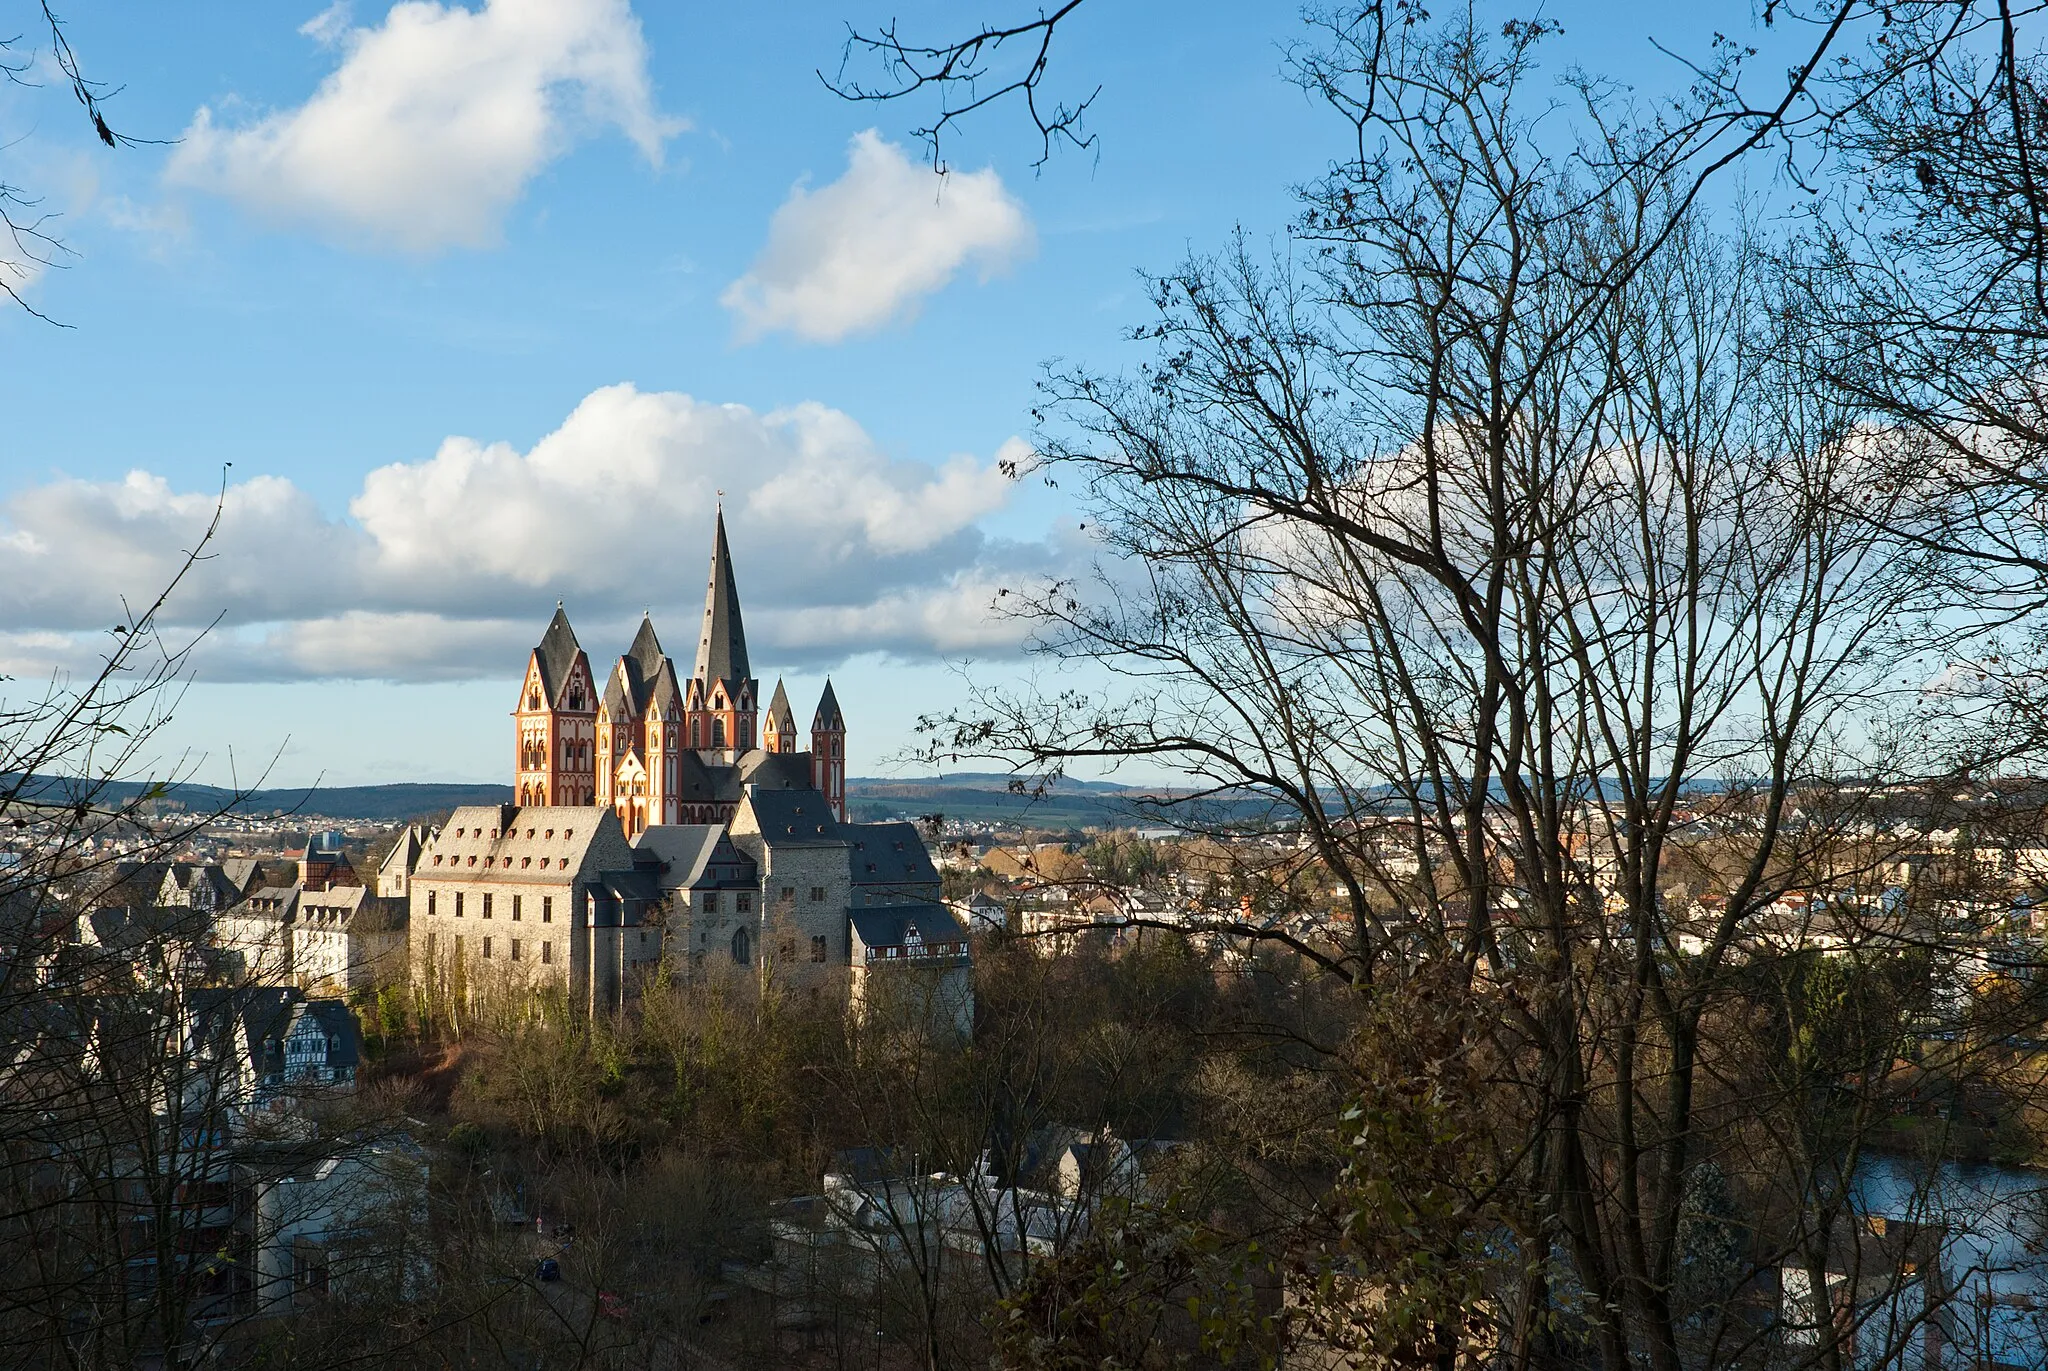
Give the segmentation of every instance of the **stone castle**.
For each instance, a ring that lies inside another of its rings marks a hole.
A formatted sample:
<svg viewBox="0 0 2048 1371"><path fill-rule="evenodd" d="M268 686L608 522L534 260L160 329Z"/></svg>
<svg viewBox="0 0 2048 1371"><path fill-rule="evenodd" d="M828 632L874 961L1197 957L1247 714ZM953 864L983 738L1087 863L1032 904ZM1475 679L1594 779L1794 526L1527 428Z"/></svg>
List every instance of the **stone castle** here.
<svg viewBox="0 0 2048 1371"><path fill-rule="evenodd" d="M916 824L848 822L844 723L829 681L813 716L808 750L799 750L795 718L779 682L761 718L722 514L716 519L703 622L692 674L681 678L646 620L601 689L560 605L528 661L515 710L514 803L458 808L439 829L408 836L379 873L379 892L406 900L410 974L467 994L490 987L551 991L584 1013L616 1012L654 975L678 982L740 970L790 986L839 987L857 1012L887 983L923 994L940 1017L964 1033L972 1020L968 931L942 902L939 877Z"/></svg>

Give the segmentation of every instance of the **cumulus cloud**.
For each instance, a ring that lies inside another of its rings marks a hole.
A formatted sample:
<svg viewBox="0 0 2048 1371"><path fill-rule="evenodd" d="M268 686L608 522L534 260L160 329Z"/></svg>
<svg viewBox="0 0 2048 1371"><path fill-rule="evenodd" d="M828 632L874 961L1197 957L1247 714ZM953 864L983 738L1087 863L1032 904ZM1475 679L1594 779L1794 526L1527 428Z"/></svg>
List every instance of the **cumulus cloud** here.
<svg viewBox="0 0 2048 1371"><path fill-rule="evenodd" d="M339 66L304 104L242 121L202 106L168 163L170 181L220 194L272 218L311 223L339 237L413 251L488 244L529 181L584 130L615 125L658 167L666 140L686 127L655 108L642 32L626 0L487 0L481 9L409 0L393 6L378 27L352 28L346 6L331 6L300 31L343 55Z"/></svg>
<svg viewBox="0 0 2048 1371"><path fill-rule="evenodd" d="M292 481L268 474L236 480L226 488L217 543L174 603L171 619L193 627L223 616L199 657L206 679L464 679L514 674L558 597L565 599L595 661L621 651L640 610L651 607L672 651L687 659L696 635L713 513L722 492L754 654L764 663L813 666L877 648L910 657L1012 650L1019 626L987 614L997 586L1047 571L1060 550L992 539L980 522L1006 504L1010 487L998 464L1022 454L1016 439L988 458L960 455L932 463L889 457L848 414L812 403L768 413L620 384L593 392L531 449L450 436L430 456L369 471L343 517L323 509ZM0 502L0 672L35 674L88 660L130 597L161 587L211 518L220 492L176 489L160 476L137 470L118 482L60 479L23 488Z"/></svg>
<svg viewBox="0 0 2048 1371"><path fill-rule="evenodd" d="M934 173L870 129L852 138L847 171L836 181L816 190L796 185L771 220L767 243L747 273L729 285L720 300L735 316L742 341L784 330L808 341L831 343L913 315L924 298L948 284L963 267L974 266L984 281L1033 251L1035 239L1028 216L994 171Z"/></svg>

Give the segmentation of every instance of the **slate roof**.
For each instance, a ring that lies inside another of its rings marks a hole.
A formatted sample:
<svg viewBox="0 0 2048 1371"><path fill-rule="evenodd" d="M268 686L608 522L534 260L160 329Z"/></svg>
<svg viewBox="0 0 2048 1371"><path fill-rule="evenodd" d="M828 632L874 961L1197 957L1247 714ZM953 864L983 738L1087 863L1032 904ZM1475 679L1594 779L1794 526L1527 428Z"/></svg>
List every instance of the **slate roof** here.
<svg viewBox="0 0 2048 1371"><path fill-rule="evenodd" d="M774 728L777 732L787 736L794 736L796 728L793 712L789 703L784 683L778 678L767 713L766 725Z"/></svg>
<svg viewBox="0 0 2048 1371"><path fill-rule="evenodd" d="M664 863L659 882L666 889L721 888L752 888L758 881L754 861L732 844L723 825L652 825L632 839L636 851L652 855Z"/></svg>
<svg viewBox="0 0 2048 1371"><path fill-rule="evenodd" d="M616 815L606 806L467 806L456 809L428 844L414 878L569 883L586 867L590 847L607 828L622 841Z"/></svg>
<svg viewBox="0 0 2048 1371"><path fill-rule="evenodd" d="M746 784L761 790L807 790L814 785L809 753L770 753L756 748L741 756L736 764L732 800L740 799Z"/></svg>
<svg viewBox="0 0 2048 1371"><path fill-rule="evenodd" d="M570 626L563 607L559 605L535 650L544 695L549 705L559 705L563 691L582 651Z"/></svg>
<svg viewBox="0 0 2048 1371"><path fill-rule="evenodd" d="M965 942L969 935L949 909L935 902L859 908L849 912L849 920L862 945L874 948L905 945L908 928L915 926L924 944Z"/></svg>
<svg viewBox="0 0 2048 1371"><path fill-rule="evenodd" d="M940 879L916 824L907 822L840 825L840 833L851 842L851 878L855 887L881 885L900 887L908 884L932 886L934 895Z"/></svg>
<svg viewBox="0 0 2048 1371"><path fill-rule="evenodd" d="M302 891L298 884L284 886L263 886L249 892L240 903L225 912L225 917L269 919L280 923L291 921L295 916Z"/></svg>
<svg viewBox="0 0 2048 1371"><path fill-rule="evenodd" d="M260 859L251 857L229 857L222 862L221 869L226 879L234 888L238 897L245 895L260 882L263 876L263 864Z"/></svg>
<svg viewBox="0 0 2048 1371"><path fill-rule="evenodd" d="M406 904L402 899L377 897L364 887L357 886L302 893L298 913L301 921L334 920L357 932L389 931L404 926Z"/></svg>
<svg viewBox="0 0 2048 1371"><path fill-rule="evenodd" d="M814 788L778 790L748 785L745 795L762 838L769 843L808 845L844 845L840 828L825 797Z"/></svg>
<svg viewBox="0 0 2048 1371"><path fill-rule="evenodd" d="M586 919L591 927L637 926L642 920L641 916L658 908L663 896L662 884L657 870L637 868L633 870L603 872L587 889Z"/></svg>
<svg viewBox="0 0 2048 1371"><path fill-rule="evenodd" d="M844 731L845 725L836 696L828 677L815 714L812 726L814 731Z"/></svg>
<svg viewBox="0 0 2048 1371"><path fill-rule="evenodd" d="M723 680L736 692L738 684L751 678L737 589L731 566L731 558L721 509L716 518L714 547L709 576L704 616L694 675L708 689L712 683Z"/></svg>
<svg viewBox="0 0 2048 1371"><path fill-rule="evenodd" d="M345 1003L338 999L321 998L302 1001L294 1006L282 1034L287 1039L303 1020L311 1019L334 1044L328 1049L327 1064L330 1068L343 1067L353 1069L359 1064L360 1046L357 1022Z"/></svg>

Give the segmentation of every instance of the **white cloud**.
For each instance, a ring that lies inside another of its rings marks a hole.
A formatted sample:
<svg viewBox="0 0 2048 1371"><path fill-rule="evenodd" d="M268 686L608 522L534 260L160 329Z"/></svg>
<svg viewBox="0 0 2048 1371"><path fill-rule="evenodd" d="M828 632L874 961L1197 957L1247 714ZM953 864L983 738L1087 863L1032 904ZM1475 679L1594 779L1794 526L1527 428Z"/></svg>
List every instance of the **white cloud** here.
<svg viewBox="0 0 2048 1371"><path fill-rule="evenodd" d="M836 181L812 192L799 183L771 220L767 243L747 273L729 285L720 300L736 316L742 341L780 330L814 342L833 342L914 315L923 298L946 286L963 267L973 264L984 281L1030 253L1036 240L1024 207L1004 188L995 170L940 175L906 157L902 149L868 129L851 139L848 170Z"/></svg>
<svg viewBox="0 0 2048 1371"><path fill-rule="evenodd" d="M998 586L1038 574L1061 551L994 541L978 525L1007 502L1010 487L997 463L1022 451L1014 438L991 459L960 455L934 463L889 458L849 415L814 403L768 413L619 384L593 392L530 450L451 436L428 458L369 471L343 519L327 512L290 480L261 474L227 486L218 541L173 605L169 620L192 627L223 616L199 657L205 679L463 679L514 674L557 598L563 598L596 661L622 650L640 610L652 607L672 653L688 658L701 608L712 513L721 489L754 653L761 664L814 665L877 649L914 657L1014 649L1020 628L986 613ZM0 499L0 672L33 675L88 660L127 613L122 601L160 588L211 518L218 493L176 489L160 476L137 470L121 481L54 480Z"/></svg>
<svg viewBox="0 0 2048 1371"><path fill-rule="evenodd" d="M481 9L410 0L393 6L377 28L353 28L344 5L330 6L300 31L345 56L306 104L233 125L202 106L169 162L171 181L217 193L274 218L309 222L341 238L417 251L494 242L504 213L544 165L564 151L577 134L608 123L621 129L657 167L666 141L686 126L656 110L640 26L626 0L487 0Z"/></svg>

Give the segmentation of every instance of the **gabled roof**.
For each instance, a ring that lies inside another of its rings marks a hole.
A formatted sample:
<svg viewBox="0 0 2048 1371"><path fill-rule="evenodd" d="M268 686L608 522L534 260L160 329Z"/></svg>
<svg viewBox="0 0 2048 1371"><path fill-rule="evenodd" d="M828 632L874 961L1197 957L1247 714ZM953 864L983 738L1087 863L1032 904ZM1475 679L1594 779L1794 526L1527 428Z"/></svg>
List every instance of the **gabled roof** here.
<svg viewBox="0 0 2048 1371"><path fill-rule="evenodd" d="M733 845L723 825L652 825L632 840L636 851L658 857L664 865L659 881L665 890L729 884L749 887L756 881L754 861Z"/></svg>
<svg viewBox="0 0 2048 1371"><path fill-rule="evenodd" d="M558 705L582 650L560 604L534 652L540 671L543 694L549 706Z"/></svg>
<svg viewBox="0 0 2048 1371"><path fill-rule="evenodd" d="M766 725L781 734L792 736L796 733L796 725L783 682L778 679L767 713Z"/></svg>
<svg viewBox="0 0 2048 1371"><path fill-rule="evenodd" d="M844 731L845 724L833 689L828 677L811 725L814 731Z"/></svg>
<svg viewBox="0 0 2048 1371"><path fill-rule="evenodd" d="M246 894L263 876L263 865L261 859L250 857L228 857L222 863L223 874L239 894Z"/></svg>
<svg viewBox="0 0 2048 1371"><path fill-rule="evenodd" d="M736 690L739 683L751 678L740 607L721 508L715 521L715 535L702 628L694 675L707 686L721 680Z"/></svg>

